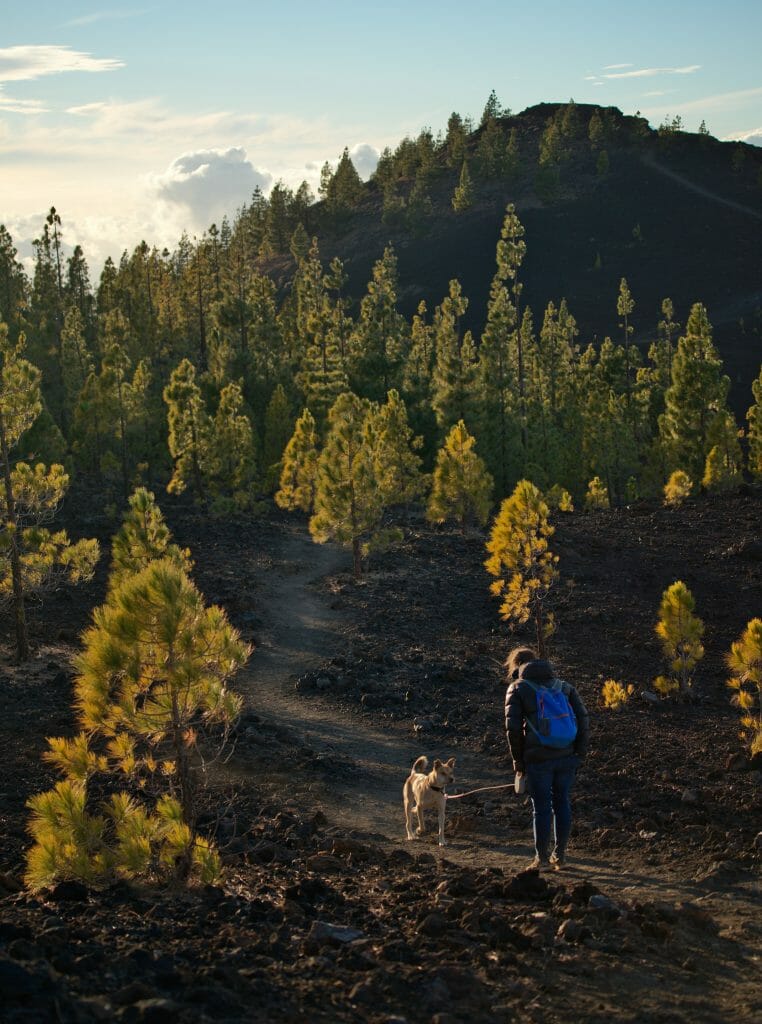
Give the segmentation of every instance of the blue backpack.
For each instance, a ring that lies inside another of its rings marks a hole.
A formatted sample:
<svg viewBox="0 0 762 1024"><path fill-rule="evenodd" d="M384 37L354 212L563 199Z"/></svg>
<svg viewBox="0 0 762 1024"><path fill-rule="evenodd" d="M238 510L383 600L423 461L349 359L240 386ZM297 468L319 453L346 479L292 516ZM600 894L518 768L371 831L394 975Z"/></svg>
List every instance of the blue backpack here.
<svg viewBox="0 0 762 1024"><path fill-rule="evenodd" d="M537 704L537 727L527 718L527 723L543 746L560 749L571 745L577 737L577 720L567 695L562 688L556 689L536 685L527 679L523 679L536 694Z"/></svg>

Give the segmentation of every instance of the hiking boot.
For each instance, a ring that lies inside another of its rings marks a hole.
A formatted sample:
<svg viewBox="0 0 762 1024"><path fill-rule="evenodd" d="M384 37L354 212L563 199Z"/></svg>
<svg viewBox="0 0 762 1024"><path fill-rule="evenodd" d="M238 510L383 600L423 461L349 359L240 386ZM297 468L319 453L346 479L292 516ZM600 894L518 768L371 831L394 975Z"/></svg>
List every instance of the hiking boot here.
<svg viewBox="0 0 762 1024"><path fill-rule="evenodd" d="M559 871L563 870L566 865L566 860L564 855L560 855L555 852L550 855L550 864L554 870Z"/></svg>
<svg viewBox="0 0 762 1024"><path fill-rule="evenodd" d="M550 861L542 859L536 855L530 865L530 869L536 870L540 872L548 872L551 868Z"/></svg>

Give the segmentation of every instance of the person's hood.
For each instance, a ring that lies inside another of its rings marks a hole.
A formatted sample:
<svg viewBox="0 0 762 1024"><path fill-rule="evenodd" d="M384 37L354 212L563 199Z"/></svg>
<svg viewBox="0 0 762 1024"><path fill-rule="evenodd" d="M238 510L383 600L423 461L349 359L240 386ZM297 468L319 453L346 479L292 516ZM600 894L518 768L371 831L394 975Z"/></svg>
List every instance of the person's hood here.
<svg viewBox="0 0 762 1024"><path fill-rule="evenodd" d="M527 680L537 684L546 685L556 679L555 673L551 664L545 660L539 659L524 664L521 668L519 678L521 680Z"/></svg>

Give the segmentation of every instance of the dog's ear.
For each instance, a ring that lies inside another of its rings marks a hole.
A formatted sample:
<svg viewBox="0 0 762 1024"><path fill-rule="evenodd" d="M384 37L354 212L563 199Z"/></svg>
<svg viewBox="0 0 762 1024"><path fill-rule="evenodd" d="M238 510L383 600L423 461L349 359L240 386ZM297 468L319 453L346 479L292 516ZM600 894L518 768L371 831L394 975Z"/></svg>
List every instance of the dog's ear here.
<svg viewBox="0 0 762 1024"><path fill-rule="evenodd" d="M451 757L446 763L447 767L454 768L456 759L454 758L456 757Z"/></svg>
<svg viewBox="0 0 762 1024"><path fill-rule="evenodd" d="M440 759L435 759L434 764L434 769L437 770L442 767L442 763Z"/></svg>

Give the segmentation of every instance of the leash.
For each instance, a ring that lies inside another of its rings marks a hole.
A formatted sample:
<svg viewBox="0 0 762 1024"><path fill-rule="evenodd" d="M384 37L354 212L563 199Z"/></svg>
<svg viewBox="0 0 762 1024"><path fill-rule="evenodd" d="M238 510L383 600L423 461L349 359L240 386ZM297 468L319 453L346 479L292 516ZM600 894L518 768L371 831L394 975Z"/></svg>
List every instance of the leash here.
<svg viewBox="0 0 762 1024"><path fill-rule="evenodd" d="M446 800L455 800L469 796L478 793L487 791L500 790L508 788L513 789L514 787L514 783L510 783L495 786L483 787L459 794L451 795L446 793L445 796Z"/></svg>

